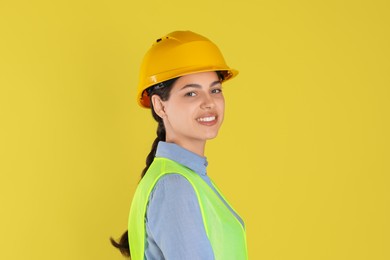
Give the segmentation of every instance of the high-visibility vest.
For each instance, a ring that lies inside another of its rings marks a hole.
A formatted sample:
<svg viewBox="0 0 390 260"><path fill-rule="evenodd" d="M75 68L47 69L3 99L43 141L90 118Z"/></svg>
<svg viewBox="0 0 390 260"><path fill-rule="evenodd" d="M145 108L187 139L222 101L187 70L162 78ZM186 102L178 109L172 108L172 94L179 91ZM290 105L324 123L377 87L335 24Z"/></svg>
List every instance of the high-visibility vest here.
<svg viewBox="0 0 390 260"><path fill-rule="evenodd" d="M145 218L148 200L151 192L159 179L166 174L174 173L179 174L186 178L192 185L197 196L206 233L212 247L215 258L215 260L244 260L248 259L247 253L246 234L241 222L234 216L230 210L219 197L200 176L188 168L173 161L166 158L155 158L145 175L140 182L136 190L131 206L128 225L128 233L132 260L144 260L145 241L146 237ZM220 194L219 190L213 185Z"/></svg>

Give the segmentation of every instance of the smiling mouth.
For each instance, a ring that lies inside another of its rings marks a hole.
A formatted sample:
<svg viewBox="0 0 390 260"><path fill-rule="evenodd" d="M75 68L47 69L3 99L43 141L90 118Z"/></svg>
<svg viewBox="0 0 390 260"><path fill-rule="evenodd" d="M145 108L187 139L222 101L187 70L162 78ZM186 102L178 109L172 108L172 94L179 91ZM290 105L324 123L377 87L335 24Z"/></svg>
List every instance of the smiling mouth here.
<svg viewBox="0 0 390 260"><path fill-rule="evenodd" d="M216 120L216 116L208 116L210 117L206 117L198 118L197 121L200 122L211 122Z"/></svg>

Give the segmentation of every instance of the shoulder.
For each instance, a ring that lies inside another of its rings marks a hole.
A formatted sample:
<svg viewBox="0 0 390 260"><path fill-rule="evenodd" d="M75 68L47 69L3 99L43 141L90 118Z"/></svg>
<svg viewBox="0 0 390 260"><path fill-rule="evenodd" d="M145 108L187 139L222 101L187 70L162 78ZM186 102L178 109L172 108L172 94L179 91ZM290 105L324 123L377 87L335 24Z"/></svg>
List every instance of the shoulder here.
<svg viewBox="0 0 390 260"><path fill-rule="evenodd" d="M168 223L168 220L171 219L176 221L175 225L181 222L188 222L189 218L199 215L200 220L202 218L200 212L201 212L199 202L194 189L188 180L180 174L172 173L173 174L168 174L161 177L156 184L149 197L149 202L147 207L146 218L149 223L159 222Z"/></svg>
<svg viewBox="0 0 390 260"><path fill-rule="evenodd" d="M149 200L151 202L156 199L166 199L185 200L196 197L194 189L189 181L185 177L180 174L176 173L169 173L171 174L166 174L159 179L153 189L150 195Z"/></svg>
<svg viewBox="0 0 390 260"><path fill-rule="evenodd" d="M191 186L190 182L187 179L187 178L182 175L178 173L170 173L166 174L160 178L159 179L156 185L156 187L159 186L164 187L172 185L178 185Z"/></svg>
<svg viewBox="0 0 390 260"><path fill-rule="evenodd" d="M161 177L156 184L149 198L149 202L145 218L148 243L146 251L151 253L153 245L157 245L166 259L214 259L212 248L207 236L199 203L194 189L189 181L181 175L176 173L168 174Z"/></svg>

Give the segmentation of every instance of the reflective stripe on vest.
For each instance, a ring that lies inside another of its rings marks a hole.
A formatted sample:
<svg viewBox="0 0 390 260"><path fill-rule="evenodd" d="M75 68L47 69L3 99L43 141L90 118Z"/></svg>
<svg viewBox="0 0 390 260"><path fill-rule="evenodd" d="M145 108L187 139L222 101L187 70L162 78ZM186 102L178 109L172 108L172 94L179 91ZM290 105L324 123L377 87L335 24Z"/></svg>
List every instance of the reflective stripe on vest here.
<svg viewBox="0 0 390 260"><path fill-rule="evenodd" d="M140 182L135 192L130 211L128 227L128 231L131 255L131 260L143 260L144 256L146 231L145 224L145 218L148 200L150 194L159 178L166 174L174 173L179 174L186 178L192 185L197 196L207 236L211 244L214 254L216 260L244 260L248 259L247 253L246 236L245 231L239 220L235 217L218 196L200 176L189 169L171 160L164 158L155 158L145 175Z"/></svg>

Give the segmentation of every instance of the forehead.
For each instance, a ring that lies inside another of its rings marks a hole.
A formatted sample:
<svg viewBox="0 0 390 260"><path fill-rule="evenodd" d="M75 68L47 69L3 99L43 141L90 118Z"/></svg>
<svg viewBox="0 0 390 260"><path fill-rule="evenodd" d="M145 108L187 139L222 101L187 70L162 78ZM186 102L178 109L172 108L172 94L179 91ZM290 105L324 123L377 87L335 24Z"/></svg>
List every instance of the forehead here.
<svg viewBox="0 0 390 260"><path fill-rule="evenodd" d="M219 81L219 78L216 72L212 71L210 72L203 72L186 75L180 77L174 84L173 89L177 89L182 87L186 85L193 84L199 85L203 87L208 87L213 83L216 81Z"/></svg>

